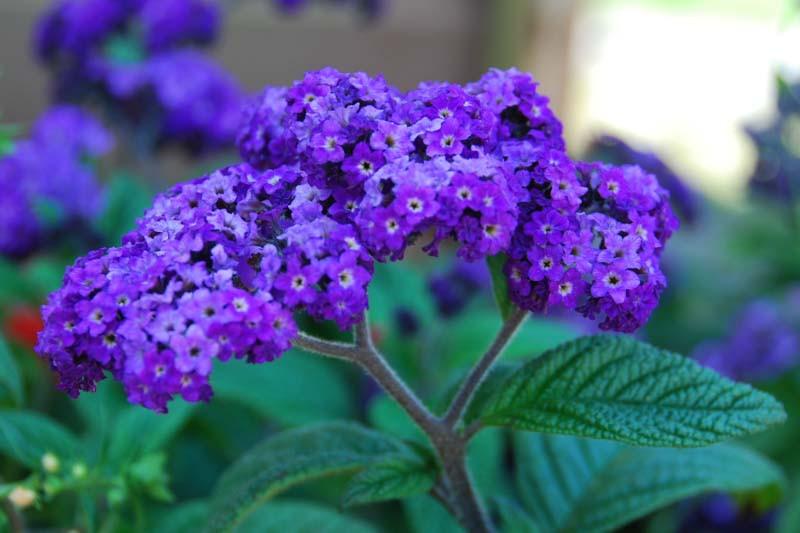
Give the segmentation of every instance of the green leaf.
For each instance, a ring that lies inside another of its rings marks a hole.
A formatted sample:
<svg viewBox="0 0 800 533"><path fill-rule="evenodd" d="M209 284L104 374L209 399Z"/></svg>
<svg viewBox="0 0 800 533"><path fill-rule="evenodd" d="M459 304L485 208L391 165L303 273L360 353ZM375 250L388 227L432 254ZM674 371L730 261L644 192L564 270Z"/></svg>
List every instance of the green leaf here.
<svg viewBox="0 0 800 533"><path fill-rule="evenodd" d="M514 501L501 497L495 499L495 506L500 516L502 526L501 530L506 533L538 533L539 529L527 513Z"/></svg>
<svg viewBox="0 0 800 533"><path fill-rule="evenodd" d="M315 503L289 500L278 500L267 503L257 510L242 524L235 531L239 533L378 533L378 530L364 521L344 515L334 510Z"/></svg>
<svg viewBox="0 0 800 533"><path fill-rule="evenodd" d="M502 321L496 313L484 309L479 312L466 312L452 319L441 333L441 338L436 347L445 365L451 369L459 369L471 367L481 356L502 326ZM529 359L579 336L577 330L569 325L538 317L532 317L524 321L503 353L503 360L508 361Z"/></svg>
<svg viewBox="0 0 800 533"><path fill-rule="evenodd" d="M211 505L211 520L208 529L212 531L229 531L242 520L260 504L297 484L319 478L340 474L355 473L383 458L407 450L400 441L352 423L338 422L328 422L287 431L268 438L253 448L232 465L221 477L215 490Z"/></svg>
<svg viewBox="0 0 800 533"><path fill-rule="evenodd" d="M286 428L323 420L353 418L356 414L355 395L341 368L336 362L293 350L270 364L249 365L239 361L233 361L217 365L211 377L216 399L233 401L249 407L265 418L277 422Z"/></svg>
<svg viewBox="0 0 800 533"><path fill-rule="evenodd" d="M22 380L17 365L9 348L2 335L0 335L0 392L5 394L0 394L0 398L7 396L11 401L13 405L20 406L24 401L24 390Z"/></svg>
<svg viewBox="0 0 800 533"><path fill-rule="evenodd" d="M453 516L438 502L432 496L426 495L420 495L404 500L404 507L410 527L410 531L414 533L465 533Z"/></svg>
<svg viewBox="0 0 800 533"><path fill-rule="evenodd" d="M730 492L742 494L782 484L782 477L778 468L767 459L742 447L726 444L694 449L646 448L629 446L617 443L568 437L519 433L515 435L518 493L535 523L547 532L593 532L610 531L666 505L690 497L710 492Z"/></svg>
<svg viewBox="0 0 800 533"><path fill-rule="evenodd" d="M421 453L405 453L388 457L367 468L352 478L342 499L342 504L346 507L356 505L410 497L414 495L428 492L434 486L438 473L438 468L432 456Z"/></svg>
<svg viewBox="0 0 800 533"><path fill-rule="evenodd" d="M475 414L484 425L505 426L516 429L615 440L637 445L686 447L707 445L728 438L750 434L785 420L785 411L774 398L747 385L730 381L688 359L623 336L591 336L567 343L518 368L501 382L492 384L494 389Z"/></svg>
<svg viewBox="0 0 800 533"><path fill-rule="evenodd" d="M131 463L127 469L127 473L134 488L139 488L156 500L167 502L172 501L174 497L169 489L169 478L166 472L166 455L162 452L158 452L146 455Z"/></svg>
<svg viewBox="0 0 800 533"><path fill-rule="evenodd" d="M110 464L124 464L133 458L139 457L160 450L176 435L187 421L197 405L178 401L172 403L168 414L155 413L140 406L127 406L120 412L115 414L115 419L108 428L110 436L107 459ZM141 437L147 434L147 438Z"/></svg>
<svg viewBox="0 0 800 533"><path fill-rule="evenodd" d="M39 468L42 456L47 452L54 453L60 460L78 457L79 444L75 436L67 429L55 422L37 413L23 410L12 410L2 409L0 413L0 453L16 460L33 469Z"/></svg>
<svg viewBox="0 0 800 533"><path fill-rule="evenodd" d="M191 501L172 507L160 515L151 525L153 533L194 533L202 529L207 520L208 512L208 502L204 501Z"/></svg>
<svg viewBox="0 0 800 533"><path fill-rule="evenodd" d="M123 235L134 229L136 221L152 205L152 194L142 185L141 181L132 176L124 174L118 174L108 183L106 206L102 215L98 219L97 228L109 244L119 243Z"/></svg>
<svg viewBox="0 0 800 533"><path fill-rule="evenodd" d="M505 254L498 254L487 258L487 263L491 274L493 291L500 315L504 321L510 316L514 309L514 305L510 300L507 280L503 269L507 260Z"/></svg>

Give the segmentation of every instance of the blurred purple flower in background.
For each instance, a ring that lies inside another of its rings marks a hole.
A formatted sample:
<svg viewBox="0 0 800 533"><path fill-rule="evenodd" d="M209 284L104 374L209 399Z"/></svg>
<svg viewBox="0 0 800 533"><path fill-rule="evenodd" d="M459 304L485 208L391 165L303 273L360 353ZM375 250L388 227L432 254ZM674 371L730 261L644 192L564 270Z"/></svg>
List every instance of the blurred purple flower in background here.
<svg viewBox="0 0 800 533"><path fill-rule="evenodd" d="M756 533L773 531L776 520L776 513L772 511L759 513L752 509L740 507L730 495L720 493L697 501L687 502L689 507L678 529L678 533L694 533L698 532L717 533Z"/></svg>
<svg viewBox="0 0 800 533"><path fill-rule="evenodd" d="M112 121L124 124L134 139L138 150L146 152L171 144L182 146L193 154L232 146L243 92L236 79L195 48L213 42L219 31L222 15L215 3L208 0L60 0L40 19L35 35L34 44L38 57L54 72L56 100L80 103L99 103Z"/></svg>
<svg viewBox="0 0 800 533"><path fill-rule="evenodd" d="M671 204L681 218L690 224L695 222L699 214L699 195L687 185L684 178L680 176L672 169L654 152L637 150L619 138L611 135L604 135L595 139L588 147L587 160L597 160L619 165L624 164L637 165L646 171L655 175L663 187L669 191Z"/></svg>
<svg viewBox="0 0 800 533"><path fill-rule="evenodd" d="M732 324L730 336L724 339L702 343L695 350L693 356L701 363L732 379L751 382L775 378L800 362L800 287L787 292L784 301L778 302L766 299L754 301L741 310Z"/></svg>
<svg viewBox="0 0 800 533"><path fill-rule="evenodd" d="M444 317L450 317L456 315L466 307L472 299L482 291L488 292L491 288L491 277L485 262L470 262L457 259L447 271L435 274L428 280L428 286L434 299L439 314Z"/></svg>
<svg viewBox="0 0 800 533"><path fill-rule="evenodd" d="M758 153L755 167L749 181L750 186L753 192L787 203L791 206L800 198L800 83L790 85L778 79L778 113L769 123L762 127L749 127L745 129L755 146Z"/></svg>
<svg viewBox="0 0 800 533"><path fill-rule="evenodd" d="M0 200L3 204L0 227L0 254L16 257L23 256L32 251L40 239L43 222L37 215L43 208L50 211L47 216L56 218L44 224L51 226L74 222L86 222L99 215L104 205L104 191L97 179L92 162L110 151L114 144L113 137L98 121L78 108L70 106L56 106L43 114L32 127L28 138L16 142L13 151L0 160Z"/></svg>

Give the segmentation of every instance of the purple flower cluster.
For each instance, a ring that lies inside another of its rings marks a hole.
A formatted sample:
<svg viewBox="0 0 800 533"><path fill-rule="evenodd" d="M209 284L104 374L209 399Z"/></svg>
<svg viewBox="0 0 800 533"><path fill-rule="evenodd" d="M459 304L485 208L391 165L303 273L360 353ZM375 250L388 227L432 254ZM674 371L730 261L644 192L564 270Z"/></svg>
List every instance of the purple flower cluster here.
<svg viewBox="0 0 800 533"><path fill-rule="evenodd" d="M677 224L656 178L636 168L574 163L565 155L560 124L528 74L492 70L475 84L425 83L405 95L379 78L327 69L308 74L288 89L268 89L248 107L238 141L245 162L177 187L161 196L120 247L95 253L68 270L63 288L52 296L43 313L46 325L38 347L61 376L63 388L72 394L91 389L107 370L125 384L130 400L160 411L174 394L192 400L209 398L208 376L213 358L245 357L254 362L270 360L288 348L297 330L290 312L300 310L345 329L362 320L375 261L400 260L408 248L427 236L423 249L434 256L444 239L457 241L460 258L470 261L505 253L512 297L519 306L539 312L558 302L602 321L603 327L630 331L645 321L665 284L657 262L663 245Z"/></svg>
<svg viewBox="0 0 800 533"><path fill-rule="evenodd" d="M60 100L81 102L100 100L116 120L121 116L134 129L139 143L154 147L172 143L182 145L194 153L229 146L234 139L243 95L240 85L227 72L193 47L210 43L216 38L220 23L220 13L215 3L208 0L58 0L39 21L34 43L38 56L56 75L56 95Z"/></svg>
<svg viewBox="0 0 800 533"><path fill-rule="evenodd" d="M603 135L593 141L587 151L587 158L591 160L597 160L616 165L636 165L656 176L660 183L670 194L670 200L674 208L685 222L694 223L699 215L699 199L697 193L686 184L685 180L664 162L659 156L652 152L637 150L620 139L610 135Z"/></svg>
<svg viewBox="0 0 800 533"><path fill-rule="evenodd" d="M512 299L521 307L538 312L558 303L593 319L600 318L602 328L632 332L647 319L666 283L658 265L661 248L678 224L668 204L669 195L651 175L636 167L616 167L572 162L566 154L560 124L531 77L516 71L491 71L478 82L463 87L445 83L425 83L406 95L365 74L345 75L328 69L310 74L289 89L267 89L249 110L238 140L243 159L262 169L297 163L306 173L305 187L312 187L319 199L315 210L340 222L352 224L370 255L377 260L396 260L424 234L433 237L423 248L434 256L442 240L453 239L459 243L458 256L470 261L505 252Z"/></svg>
<svg viewBox="0 0 800 533"><path fill-rule="evenodd" d="M785 301L781 302L764 299L752 302L740 311L732 324L730 335L725 339L704 342L695 349L693 356L701 363L732 379L751 382L775 378L790 368L800 363L800 288L788 292Z"/></svg>
<svg viewBox="0 0 800 533"><path fill-rule="evenodd" d="M113 148L113 137L94 118L77 108L70 106L55 106L42 115L33 126L28 138L15 143L13 152L0 160L0 200L3 204L0 214L0 254L15 257L23 256L33 250L41 235L42 225L35 215L35 206L45 203L57 211L59 222L90 220L100 212L104 203L104 192L97 179L91 162L107 153Z"/></svg>

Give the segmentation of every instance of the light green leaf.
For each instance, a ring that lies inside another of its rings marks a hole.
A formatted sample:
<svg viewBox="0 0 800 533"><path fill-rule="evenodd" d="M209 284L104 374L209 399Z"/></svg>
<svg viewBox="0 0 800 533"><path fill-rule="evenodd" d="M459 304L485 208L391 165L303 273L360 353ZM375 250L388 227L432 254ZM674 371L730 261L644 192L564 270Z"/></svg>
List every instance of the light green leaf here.
<svg viewBox="0 0 800 533"><path fill-rule="evenodd" d="M106 205L102 216L98 217L97 228L109 244L118 244L122 236L134 229L136 221L152 204L152 195L136 177L124 174L118 174L112 178L107 189Z"/></svg>
<svg viewBox="0 0 800 533"><path fill-rule="evenodd" d="M362 504L405 498L418 494L427 492L434 486L438 473L438 468L433 458L419 453L404 453L382 459L359 473L351 480L342 499L342 504L346 507Z"/></svg>
<svg viewBox="0 0 800 533"><path fill-rule="evenodd" d="M3 336L0 334L0 398L7 396L15 406L20 406L24 401L24 390L22 380L15 360Z"/></svg>
<svg viewBox="0 0 800 533"><path fill-rule="evenodd" d="M426 495L420 495L404 500L404 508L410 527L410 531L414 533L463 533L464 531L453 516L438 502L432 496Z"/></svg>
<svg viewBox="0 0 800 533"><path fill-rule="evenodd" d="M333 509L315 503L290 500L275 500L267 503L257 510L242 524L235 531L239 533L378 533L377 529L362 520L344 515Z"/></svg>
<svg viewBox="0 0 800 533"><path fill-rule="evenodd" d="M785 420L785 411L774 398L747 385L730 381L688 359L623 336L591 336L567 343L520 367L500 383L493 383L494 390L477 411L471 411L483 424L525 430L616 440L636 445L685 447L706 445L732 437L750 434Z"/></svg>
<svg viewBox="0 0 800 533"><path fill-rule="evenodd" d="M519 433L515 435L518 493L534 522L545 531L556 533L576 532L585 533L610 531L666 505L690 497L710 492L746 493L782 484L782 477L778 468L765 458L742 447L726 444L694 449L648 448L634 447L612 442L567 437Z"/></svg>
<svg viewBox="0 0 800 533"><path fill-rule="evenodd" d="M142 456L160 450L176 435L187 421L197 405L176 401L171 404L167 414L156 413L139 406L127 406L120 412L116 414L109 429L110 436L107 459L110 464L124 464L133 458ZM144 434L148 438L141 438Z"/></svg>
<svg viewBox="0 0 800 533"><path fill-rule="evenodd" d="M195 533L202 529L207 520L208 512L208 502L204 501L190 501L177 506L173 506L155 519L151 525L153 533Z"/></svg>
<svg viewBox="0 0 800 533"><path fill-rule="evenodd" d="M323 420L352 418L356 415L355 395L341 368L336 362L294 350L267 364L249 365L237 360L217 365L211 377L216 399L233 401L248 406L262 416L287 428Z"/></svg>
<svg viewBox="0 0 800 533"><path fill-rule="evenodd" d="M491 274L493 291L500 315L504 321L513 313L514 305L510 299L507 279L503 269L507 260L505 254L498 254L487 258L487 263Z"/></svg>
<svg viewBox="0 0 800 533"><path fill-rule="evenodd" d="M398 440L352 423L338 422L328 422L287 431L268 438L253 448L232 465L219 479L211 504L211 521L208 527L209 531L229 531L263 502L299 483L338 474L355 473L385 457L405 451L406 447Z"/></svg>
<svg viewBox="0 0 800 533"><path fill-rule="evenodd" d="M480 358L502 326L502 321L496 313L483 310L480 312L472 312L464 313L450 320L447 327L441 333L441 339L437 346L437 351L448 368L469 368ZM577 337L578 333L573 327L547 319L538 317L532 317L525 320L503 353L503 361L510 361L531 358Z"/></svg>
<svg viewBox="0 0 800 533"><path fill-rule="evenodd" d="M0 454L7 456L20 462L31 468L39 468L42 456L47 452L55 454L60 460L77 458L79 448L77 439L70 431L57 423L37 413L23 410L12 410L2 409L0 413Z"/></svg>
<svg viewBox="0 0 800 533"><path fill-rule="evenodd" d="M539 529L527 513L514 501L501 497L495 499L495 505L501 520L501 530L505 533L539 533Z"/></svg>

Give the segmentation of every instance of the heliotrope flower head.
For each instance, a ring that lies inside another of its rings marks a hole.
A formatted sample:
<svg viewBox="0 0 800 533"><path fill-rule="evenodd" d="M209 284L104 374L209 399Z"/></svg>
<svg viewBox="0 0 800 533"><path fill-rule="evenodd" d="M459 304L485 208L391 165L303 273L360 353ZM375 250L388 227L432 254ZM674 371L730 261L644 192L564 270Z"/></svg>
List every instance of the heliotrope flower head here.
<svg viewBox="0 0 800 533"><path fill-rule="evenodd" d="M560 125L528 74L493 70L475 84L425 83L406 94L365 73L345 74L329 68L310 73L287 89L268 89L247 108L238 141L245 162L176 187L160 197L121 246L80 261L66 275L64 286L45 307L46 326L38 349L62 375L62 386L71 394L90 389L106 370L125 383L130 400L163 411L169 398L178 394L189 400L208 399L208 374L213 360L244 356L255 362L269 360L287 349L296 331L290 312L301 311L345 329L363 320L374 261L398 260L414 245L435 256L443 240L455 241L460 259L474 261L505 253L511 298L520 307L539 312L559 304L601 321L602 328L631 331L645 322L666 283L657 263L664 243L677 226L667 195L653 176L637 168L575 163L565 154ZM113 307L122 300L125 310Z"/></svg>
<svg viewBox="0 0 800 533"><path fill-rule="evenodd" d="M12 152L0 159L0 188L3 205L0 228L0 254L15 257L21 257L32 251L37 244L42 244L42 234L45 227L37 218L36 211L45 204L55 212L56 224L89 221L100 213L104 205L104 191L97 179L93 164L94 160L108 153L113 148L113 137L98 121L78 108L70 106L56 106L45 112L33 125L27 138L17 141Z"/></svg>
<svg viewBox="0 0 800 533"><path fill-rule="evenodd" d="M699 201L697 193L686 184L685 179L680 176L657 155L653 152L637 150L619 138L609 135L604 135L594 140L587 150L587 158L617 165L636 165L656 176L659 182L670 194L670 201L682 219L689 223L695 222L699 214Z"/></svg>
<svg viewBox="0 0 800 533"><path fill-rule="evenodd" d="M220 24L220 14L216 3L206 0L60 0L41 18L36 35L35 44L39 57L55 74L57 99L68 101L101 101L115 118L124 117L127 126L135 130L139 144L149 143L151 148L171 143L184 146L194 153L230 145L234 140L242 98L242 90L232 76L194 48L214 41Z"/></svg>

